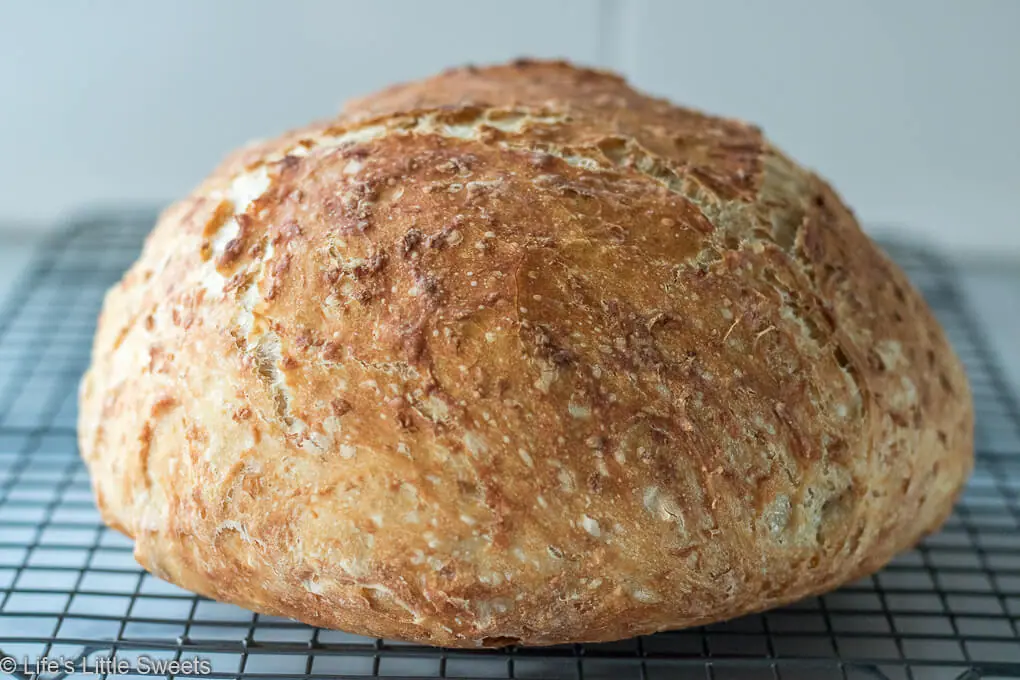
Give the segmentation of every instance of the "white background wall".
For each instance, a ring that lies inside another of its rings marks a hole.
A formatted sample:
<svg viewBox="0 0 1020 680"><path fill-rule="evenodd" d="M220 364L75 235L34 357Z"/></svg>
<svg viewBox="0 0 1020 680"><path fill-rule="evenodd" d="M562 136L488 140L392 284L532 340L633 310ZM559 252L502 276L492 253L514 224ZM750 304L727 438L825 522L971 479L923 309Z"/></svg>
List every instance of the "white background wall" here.
<svg viewBox="0 0 1020 680"><path fill-rule="evenodd" d="M640 87L696 107L753 120L792 155L829 177L866 223L904 227L954 249L1020 252L1020 0L717 0L713 2L674 0L355 1L299 0L93 0L0 0L0 221L42 225L82 207L167 201L187 191L234 145L330 114L348 97L468 61L482 63L523 55L564 57L621 70Z"/></svg>

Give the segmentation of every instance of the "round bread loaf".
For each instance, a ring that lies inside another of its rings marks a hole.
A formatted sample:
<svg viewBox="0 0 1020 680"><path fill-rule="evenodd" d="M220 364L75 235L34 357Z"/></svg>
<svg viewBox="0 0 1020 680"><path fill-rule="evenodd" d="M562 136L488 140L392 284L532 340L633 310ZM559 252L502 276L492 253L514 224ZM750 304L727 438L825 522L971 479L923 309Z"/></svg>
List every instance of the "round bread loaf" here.
<svg viewBox="0 0 1020 680"><path fill-rule="evenodd" d="M164 212L136 264L107 295L80 400L80 442L104 521L134 539L136 559L152 573L195 592L262 612L368 635L463 647L603 641L734 617L825 591L874 571L944 521L972 466L972 404L964 372L928 308L900 270L866 237L832 188L768 144L754 126L706 115L637 93L617 76L557 62L517 62L499 67L458 69L354 102L340 116L236 152L189 196Z"/></svg>

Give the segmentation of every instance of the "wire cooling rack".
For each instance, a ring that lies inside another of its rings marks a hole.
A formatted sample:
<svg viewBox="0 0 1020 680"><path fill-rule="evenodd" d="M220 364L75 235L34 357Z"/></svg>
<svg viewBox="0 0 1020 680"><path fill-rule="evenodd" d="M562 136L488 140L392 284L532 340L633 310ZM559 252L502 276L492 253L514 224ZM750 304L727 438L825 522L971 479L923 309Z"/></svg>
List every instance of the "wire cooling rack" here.
<svg viewBox="0 0 1020 680"><path fill-rule="evenodd" d="M775 611L697 629L666 633L611 644L482 651L443 650L322 630L203 599L145 574L132 559L130 541L101 524L75 444L76 386L87 361L96 316L103 294L135 257L153 218L151 214L120 214L78 222L50 239L0 311L0 654L17 659L15 678L32 678L37 658L73 662L76 677L151 676L228 678L346 676L479 678L748 679L797 680L862 679L959 680L1020 677L1020 409L946 263L929 253L901 245L888 248L926 294L968 368L978 412L978 465L965 495L944 530L898 558L882 572L830 594ZM34 675L41 678L65 677L63 667ZM187 668L164 665L197 659L202 663ZM102 663L111 656L120 661L115 673Z"/></svg>

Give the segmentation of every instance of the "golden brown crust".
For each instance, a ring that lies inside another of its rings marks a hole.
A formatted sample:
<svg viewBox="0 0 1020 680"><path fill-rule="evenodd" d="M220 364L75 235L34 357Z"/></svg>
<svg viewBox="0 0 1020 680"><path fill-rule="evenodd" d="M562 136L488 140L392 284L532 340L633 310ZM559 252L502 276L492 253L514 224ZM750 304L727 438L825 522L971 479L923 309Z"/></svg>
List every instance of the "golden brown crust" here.
<svg viewBox="0 0 1020 680"><path fill-rule="evenodd" d="M830 187L771 147L754 127L701 114L635 93L618 77L561 63L526 62L481 69L461 69L359 100L337 118L237 152L193 194L165 212L136 264L108 294L81 395L80 440L104 519L136 540L136 557L147 569L186 588L253 609L365 634L457 646L603 641L708 622L790 602L875 570L944 520L972 465L972 406L963 369L919 294L864 234Z"/></svg>

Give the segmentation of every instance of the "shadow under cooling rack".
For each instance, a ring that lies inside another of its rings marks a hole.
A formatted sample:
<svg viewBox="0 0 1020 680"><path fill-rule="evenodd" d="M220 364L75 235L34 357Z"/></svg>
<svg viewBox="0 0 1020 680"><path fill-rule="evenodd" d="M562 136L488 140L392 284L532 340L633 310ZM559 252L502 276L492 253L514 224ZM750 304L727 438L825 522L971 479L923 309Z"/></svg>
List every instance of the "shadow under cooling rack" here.
<svg viewBox="0 0 1020 680"><path fill-rule="evenodd" d="M832 593L785 608L703 628L655 635L611 644L480 651L442 650L321 630L206 600L147 575L132 561L130 541L101 525L75 445L76 383L86 364L96 315L103 295L135 257L153 218L151 214L109 214L80 222L53 237L0 310L0 651L19 660L46 657L85 660L90 672L98 659L113 654L135 672L150 671L156 660L205 660L200 675L225 678L338 676L519 678L880 679L935 680L1020 677L1020 410L984 340L983 330L959 293L951 267L931 254L903 244L886 244L933 306L968 369L978 414L977 467L966 492L944 530L898 558L880 573Z"/></svg>

